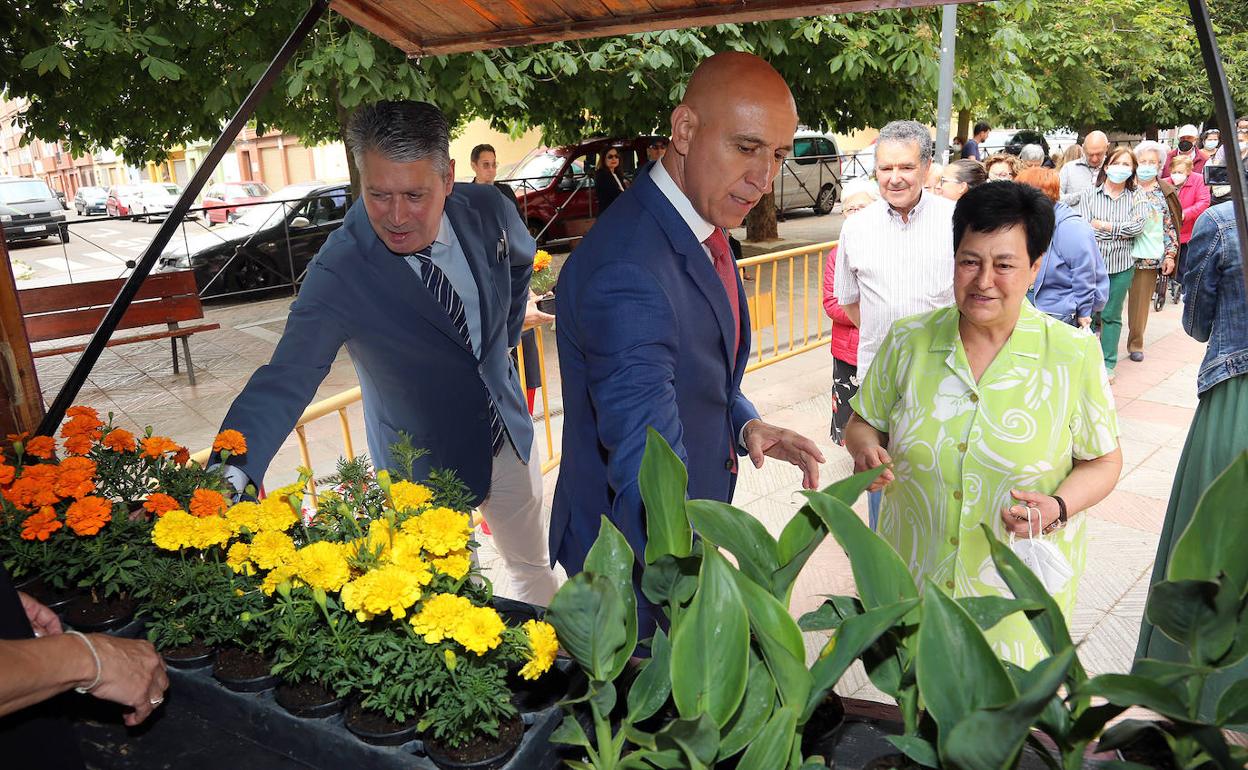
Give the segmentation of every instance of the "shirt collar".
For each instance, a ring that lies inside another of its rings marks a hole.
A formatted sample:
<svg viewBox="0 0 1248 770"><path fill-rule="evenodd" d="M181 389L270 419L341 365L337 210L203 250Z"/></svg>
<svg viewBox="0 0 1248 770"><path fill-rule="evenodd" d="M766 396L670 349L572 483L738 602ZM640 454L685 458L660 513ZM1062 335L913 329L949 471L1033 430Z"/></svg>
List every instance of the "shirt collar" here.
<svg viewBox="0 0 1248 770"><path fill-rule="evenodd" d="M928 198L932 195L926 189L922 189L920 194L920 198L908 214L910 221L916 216L921 214L926 207ZM889 216L900 218L901 214L889 204L881 197L880 200L884 202L885 208Z"/></svg>
<svg viewBox="0 0 1248 770"><path fill-rule="evenodd" d="M658 189L669 201L700 243L705 241L711 236L715 229L714 225L708 222L698 213L689 199L680 189L664 167L662 161L653 163L649 174Z"/></svg>
<svg viewBox="0 0 1248 770"><path fill-rule="evenodd" d="M449 247L453 242L453 233L449 219L445 211L443 211L441 218L438 232L434 242Z"/></svg>
<svg viewBox="0 0 1248 770"><path fill-rule="evenodd" d="M1040 345L1040 337L1044 322L1044 316L1026 299L1021 306L1015 328L1001 351L1032 359L1037 359ZM929 347L929 352L951 352L955 350L958 342L960 313L955 305L937 314L933 320L934 330Z"/></svg>

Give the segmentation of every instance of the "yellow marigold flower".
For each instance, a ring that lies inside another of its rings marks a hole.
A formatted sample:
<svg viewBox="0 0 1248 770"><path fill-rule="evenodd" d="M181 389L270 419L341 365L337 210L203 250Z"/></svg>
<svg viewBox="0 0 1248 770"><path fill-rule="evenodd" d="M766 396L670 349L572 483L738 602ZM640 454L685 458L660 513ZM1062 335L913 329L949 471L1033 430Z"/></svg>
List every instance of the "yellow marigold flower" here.
<svg viewBox="0 0 1248 770"><path fill-rule="evenodd" d="M551 625L542 621L530 620L523 623L523 629L526 633L530 649L528 655L528 661L520 670L520 676L526 679L535 680L548 671L553 664L558 650L558 641L555 630Z"/></svg>
<svg viewBox="0 0 1248 770"><path fill-rule="evenodd" d="M240 533L244 528L253 533L261 531L260 520L261 505L255 502L245 501L234 504L225 512L225 519L229 522L234 533Z"/></svg>
<svg viewBox="0 0 1248 770"><path fill-rule="evenodd" d="M419 613L411 618L410 623L417 634L422 636L426 643L435 644L452 637L461 620L474 607L467 598L452 594L440 593L425 601Z"/></svg>
<svg viewBox="0 0 1248 770"><path fill-rule="evenodd" d="M426 585L432 581L432 572L430 563L424 559L418 537L401 533L396 536L395 545L391 553L391 563L404 568L418 577L422 585Z"/></svg>
<svg viewBox="0 0 1248 770"><path fill-rule="evenodd" d="M261 589L264 594L271 596L280 584L295 578L295 569L293 565L287 565L283 564L273 569L267 574L262 582Z"/></svg>
<svg viewBox="0 0 1248 770"><path fill-rule="evenodd" d="M368 548L373 553L379 554L379 558L384 560L389 558L395 533L385 519L375 519L369 523L367 541Z"/></svg>
<svg viewBox="0 0 1248 770"><path fill-rule="evenodd" d="M218 516L210 516L208 517L199 517L192 528L191 545L198 549L206 549L213 546L224 546L234 534L229 522Z"/></svg>
<svg viewBox="0 0 1248 770"><path fill-rule="evenodd" d="M455 580L460 580L468 573L471 567L471 558L469 549L454 551L445 556L432 559L431 563L434 569Z"/></svg>
<svg viewBox="0 0 1248 770"><path fill-rule="evenodd" d="M391 485L391 496L395 510L402 512L418 510L429 502L432 497L432 492L425 486L406 481L399 481Z"/></svg>
<svg viewBox="0 0 1248 770"><path fill-rule="evenodd" d="M167 512L157 520L153 527L152 534L152 540L155 545L163 549L174 551L191 546L196 518L182 510L173 510Z"/></svg>
<svg viewBox="0 0 1248 770"><path fill-rule="evenodd" d="M339 544L319 540L298 550L294 563L298 577L313 588L320 588L326 591L337 591L350 579L350 569L347 563L345 549Z"/></svg>
<svg viewBox="0 0 1248 770"><path fill-rule="evenodd" d="M451 552L465 549L471 535L470 517L466 514L443 507L429 509L413 519L419 522L415 525L421 535L424 549L435 556L445 556Z"/></svg>
<svg viewBox="0 0 1248 770"><path fill-rule="evenodd" d="M480 607L472 606L462 617L452 632L452 637L466 649L475 653L479 656L496 647L501 643L502 634L507 628L496 610L488 607Z"/></svg>
<svg viewBox="0 0 1248 770"><path fill-rule="evenodd" d="M259 505L259 510L256 523L259 530L264 531L285 532L298 521L297 515L286 501L285 497L274 494L266 497Z"/></svg>
<svg viewBox="0 0 1248 770"><path fill-rule="evenodd" d="M407 615L407 609L422 597L421 584L409 571L394 565L388 565L373 570L343 586L340 594L344 608L355 613L360 622L389 611L394 620L401 619Z"/></svg>
<svg viewBox="0 0 1248 770"><path fill-rule="evenodd" d="M543 249L540 249L535 253L533 269L534 272L539 272L547 268L551 264L552 258L551 254L547 251Z"/></svg>
<svg viewBox="0 0 1248 770"><path fill-rule="evenodd" d="M280 566L292 563L296 556L296 548L290 537L282 532L262 531L253 537L249 551L249 557L260 569L274 569Z"/></svg>
<svg viewBox="0 0 1248 770"><path fill-rule="evenodd" d="M250 575L255 574L255 565L250 561L249 554L249 547L246 543L236 542L228 549L226 563L235 573L246 575Z"/></svg>

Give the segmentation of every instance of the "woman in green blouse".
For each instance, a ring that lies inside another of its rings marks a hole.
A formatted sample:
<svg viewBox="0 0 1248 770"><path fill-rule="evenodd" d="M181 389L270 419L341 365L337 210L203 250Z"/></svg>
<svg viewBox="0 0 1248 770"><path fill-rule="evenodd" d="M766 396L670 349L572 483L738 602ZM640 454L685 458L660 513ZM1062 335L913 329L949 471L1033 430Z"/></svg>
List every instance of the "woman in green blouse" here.
<svg viewBox="0 0 1248 770"><path fill-rule="evenodd" d="M954 217L955 305L896 322L851 404L855 414L847 427L846 443L858 471L892 463L871 488L884 490L878 531L906 561L917 581L930 581L953 596L1010 595L994 568L980 523L988 522L999 538L1044 536L1063 553L1074 573L1064 584L1048 586L1065 613L1070 614L1086 553L1083 512L1110 493L1122 468L1117 419L1097 338L1046 316L1024 301L1054 229L1053 206L1039 191L1011 182L992 182L972 189L958 202ZM1002 658L1028 667L1048 654L1024 617L1017 613L990 630L988 638Z"/></svg>

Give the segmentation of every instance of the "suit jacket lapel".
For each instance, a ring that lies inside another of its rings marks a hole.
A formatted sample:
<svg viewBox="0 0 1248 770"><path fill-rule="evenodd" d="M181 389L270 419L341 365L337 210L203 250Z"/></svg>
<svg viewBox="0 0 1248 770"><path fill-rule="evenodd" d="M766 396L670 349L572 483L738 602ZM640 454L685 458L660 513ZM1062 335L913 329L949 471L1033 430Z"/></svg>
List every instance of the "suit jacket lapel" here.
<svg viewBox="0 0 1248 770"><path fill-rule="evenodd" d="M486 246L494 246L485 239L480 215L461 200L452 196L447 199L445 210L472 273L477 289L481 319L481 352L487 350L494 334L498 332L495 314L499 308L509 307L498 293L496 284L492 278L488 258L494 253Z"/></svg>
<svg viewBox="0 0 1248 770"><path fill-rule="evenodd" d="M648 164L637 176L632 188L641 197L643 205L655 215L673 247L685 260L684 268L695 284L711 305L720 328L722 348L731 373L736 367L736 357L731 347L736 337L733 328L731 308L722 283L705 251L685 222L650 177ZM746 317L744 297L741 301L742 318ZM747 338L743 333L742 342ZM738 290L741 283L738 277Z"/></svg>

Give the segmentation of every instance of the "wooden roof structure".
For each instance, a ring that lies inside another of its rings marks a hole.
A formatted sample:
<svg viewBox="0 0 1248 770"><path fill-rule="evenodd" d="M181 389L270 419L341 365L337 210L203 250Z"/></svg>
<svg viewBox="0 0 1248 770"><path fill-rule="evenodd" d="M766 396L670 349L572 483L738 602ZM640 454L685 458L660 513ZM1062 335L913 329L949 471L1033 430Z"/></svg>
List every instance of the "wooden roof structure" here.
<svg viewBox="0 0 1248 770"><path fill-rule="evenodd" d="M412 56L435 55L566 40L727 23L738 23L895 8L918 7L975 1L969 0L711 0L332 0L330 8Z"/></svg>

